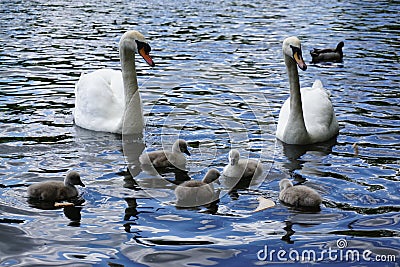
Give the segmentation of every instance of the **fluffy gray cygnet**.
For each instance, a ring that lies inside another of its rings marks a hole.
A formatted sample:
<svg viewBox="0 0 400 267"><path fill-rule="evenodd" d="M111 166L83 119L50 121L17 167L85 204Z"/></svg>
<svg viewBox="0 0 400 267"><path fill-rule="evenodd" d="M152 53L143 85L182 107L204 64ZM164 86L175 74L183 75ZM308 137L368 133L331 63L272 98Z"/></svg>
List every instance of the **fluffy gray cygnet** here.
<svg viewBox="0 0 400 267"><path fill-rule="evenodd" d="M190 152L188 150L188 146L185 140L179 139L172 145L172 151L158 150L160 151L154 151L147 153L142 154L139 158L140 163L143 165L151 165L155 167L155 168L170 167L184 168L186 163L186 159L183 153L184 153L190 156Z"/></svg>
<svg viewBox="0 0 400 267"><path fill-rule="evenodd" d="M249 185L252 185L251 181L256 181L263 173L263 169L262 165L260 161L255 159L240 158L240 154L238 150L232 149L229 153L229 164L224 167L223 171L223 175L221 178L221 182L224 186L229 187L233 187L237 184L242 181L250 181Z"/></svg>
<svg viewBox="0 0 400 267"><path fill-rule="evenodd" d="M70 171L67 175L63 182L59 181L50 181L42 182L35 184L29 186L27 190L29 198L35 198L44 201L54 201L63 200L71 198L78 196L79 192L75 185L79 185L85 187L80 178L79 172L74 171Z"/></svg>
<svg viewBox="0 0 400 267"><path fill-rule="evenodd" d="M203 181L195 180L190 180L185 182L181 184L175 189L175 193L177 200L177 206L187 207L192 206L199 206L207 204L215 200L214 188L212 183L219 178L220 174L218 170L214 169L210 169L206 174L202 180Z"/></svg>
<svg viewBox="0 0 400 267"><path fill-rule="evenodd" d="M303 185L299 185L295 186L287 179L282 179L279 184L280 188L279 200L287 204L292 205L298 207L318 207L322 203L322 199L318 192L313 189Z"/></svg>

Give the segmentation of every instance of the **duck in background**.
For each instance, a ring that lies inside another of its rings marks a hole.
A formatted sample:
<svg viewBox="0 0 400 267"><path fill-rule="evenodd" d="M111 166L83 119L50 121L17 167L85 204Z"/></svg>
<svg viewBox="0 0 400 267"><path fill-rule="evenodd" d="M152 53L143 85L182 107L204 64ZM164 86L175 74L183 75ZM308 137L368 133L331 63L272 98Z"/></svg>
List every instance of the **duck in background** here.
<svg viewBox="0 0 400 267"><path fill-rule="evenodd" d="M342 62L343 60L343 53L342 49L344 46L344 42L342 41L340 42L339 42L335 49L330 48L324 49L320 49L314 48L310 53L312 57L312 62L310 63L327 62Z"/></svg>

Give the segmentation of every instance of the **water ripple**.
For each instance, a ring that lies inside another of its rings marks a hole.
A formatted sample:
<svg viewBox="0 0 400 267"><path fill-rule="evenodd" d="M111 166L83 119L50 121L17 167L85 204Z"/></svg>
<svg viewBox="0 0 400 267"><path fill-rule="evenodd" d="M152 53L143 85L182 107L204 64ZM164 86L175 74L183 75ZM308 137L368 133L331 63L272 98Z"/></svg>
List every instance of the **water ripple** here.
<svg viewBox="0 0 400 267"><path fill-rule="evenodd" d="M349 245L358 249L368 249L377 254L398 255L399 200L398 196L400 131L400 95L396 86L399 82L398 5L396 1L353 2L299 1L294 5L285 1L148 1L144 3L117 1L112 3L72 1L68 3L41 0L30 3L12 0L1 4L0 122L0 234L1 240L11 240L6 245L0 245L0 265L32 266L71 265L77 266L142 264L146 266L183 265L258 265L257 252L266 245L275 249L328 249L340 238L348 237ZM266 168L264 181L259 187L220 193L221 199L209 207L178 209L174 207L173 185L167 179L174 179L174 174L166 174L163 182L140 171L136 157L131 163L133 178L128 171L121 136L92 132L73 126L74 85L81 74L103 67L119 69L118 40L127 29L137 29L145 34L151 45L156 66L153 70L138 60L137 69L147 123L144 142L131 144L134 151L153 150L170 143L179 135L189 141L193 156L188 159L190 167L187 175L200 180L210 165L222 170L230 148L236 146L243 153L260 159ZM290 94L281 52L281 41L289 35L297 35L302 41L304 59L310 61L309 50L334 45L341 40L345 42L343 64L310 64L306 72L300 72L301 86L310 86L317 77L331 93L340 128L340 135L330 142L304 147L287 146L274 140L275 124L282 103ZM87 187L82 190L83 204L72 209L40 209L26 200L26 185L49 179L62 180L69 168L79 170ZM318 190L325 200L319 213L304 213L280 204L278 200L279 180L289 176ZM277 203L274 208L253 214L261 194ZM149 190L160 196L159 200L148 197Z"/></svg>

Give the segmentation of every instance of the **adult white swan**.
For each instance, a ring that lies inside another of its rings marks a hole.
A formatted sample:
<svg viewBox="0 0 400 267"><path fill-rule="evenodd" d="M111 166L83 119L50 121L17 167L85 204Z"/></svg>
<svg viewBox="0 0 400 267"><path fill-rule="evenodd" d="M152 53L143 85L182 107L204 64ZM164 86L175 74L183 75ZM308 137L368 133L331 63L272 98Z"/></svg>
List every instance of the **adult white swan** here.
<svg viewBox="0 0 400 267"><path fill-rule="evenodd" d="M139 93L135 65L135 54L137 51L150 66L155 65L149 54L151 49L144 36L137 31L128 31L122 37L119 44L119 52L122 72L109 69L103 69L87 74L81 76L75 87L75 101L74 120L76 125L90 130L117 133L122 133L124 128L124 133L142 133L144 123L141 99Z"/></svg>
<svg viewBox="0 0 400 267"><path fill-rule="evenodd" d="M302 57L301 43L297 37L289 37L284 40L282 49L283 49L284 58L289 78L290 90L290 97L284 103L280 111L276 135L278 139L286 143L303 145L326 141L338 134L339 128L330 98L329 92L323 88L321 81L316 80L311 88L304 88L300 90L300 86L297 65L303 70L308 69Z"/></svg>

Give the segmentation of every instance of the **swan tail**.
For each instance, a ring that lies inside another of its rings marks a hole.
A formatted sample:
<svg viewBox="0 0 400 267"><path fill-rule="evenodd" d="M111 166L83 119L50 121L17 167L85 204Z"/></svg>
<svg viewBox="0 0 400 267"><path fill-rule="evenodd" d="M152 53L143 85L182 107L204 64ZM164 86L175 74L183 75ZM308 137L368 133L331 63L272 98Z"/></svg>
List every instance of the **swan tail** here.
<svg viewBox="0 0 400 267"><path fill-rule="evenodd" d="M316 79L312 87L312 89L319 89L326 93L327 96L330 97L331 97L331 94L329 90L327 90L324 88L322 83L321 80L317 79Z"/></svg>
<svg viewBox="0 0 400 267"><path fill-rule="evenodd" d="M314 83L313 84L312 88L314 89L319 88L323 88L323 85L321 81L322 80L316 79Z"/></svg>

